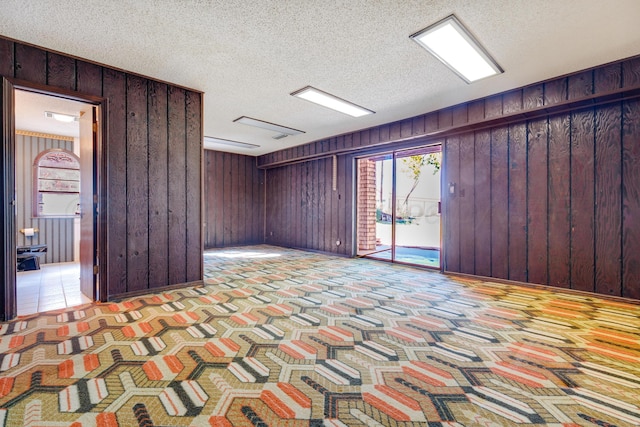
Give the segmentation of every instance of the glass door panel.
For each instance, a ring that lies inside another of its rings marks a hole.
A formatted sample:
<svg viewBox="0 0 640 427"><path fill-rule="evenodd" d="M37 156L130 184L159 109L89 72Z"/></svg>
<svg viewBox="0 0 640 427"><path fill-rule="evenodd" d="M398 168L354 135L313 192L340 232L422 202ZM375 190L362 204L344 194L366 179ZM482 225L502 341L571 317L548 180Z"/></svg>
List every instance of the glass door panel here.
<svg viewBox="0 0 640 427"><path fill-rule="evenodd" d="M393 261L440 268L440 215L439 211L440 201L440 151L435 151L431 148L397 153L395 157L396 182L394 250Z"/></svg>

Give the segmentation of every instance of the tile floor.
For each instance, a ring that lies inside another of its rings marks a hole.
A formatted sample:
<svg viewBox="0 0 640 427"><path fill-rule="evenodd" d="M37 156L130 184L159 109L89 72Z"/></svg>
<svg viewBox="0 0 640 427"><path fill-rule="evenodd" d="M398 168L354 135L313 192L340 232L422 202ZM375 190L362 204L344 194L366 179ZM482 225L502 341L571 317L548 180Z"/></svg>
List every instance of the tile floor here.
<svg viewBox="0 0 640 427"><path fill-rule="evenodd" d="M80 263L67 263L41 264L41 270L17 272L17 315L23 315L75 306L90 302L91 301L80 292Z"/></svg>

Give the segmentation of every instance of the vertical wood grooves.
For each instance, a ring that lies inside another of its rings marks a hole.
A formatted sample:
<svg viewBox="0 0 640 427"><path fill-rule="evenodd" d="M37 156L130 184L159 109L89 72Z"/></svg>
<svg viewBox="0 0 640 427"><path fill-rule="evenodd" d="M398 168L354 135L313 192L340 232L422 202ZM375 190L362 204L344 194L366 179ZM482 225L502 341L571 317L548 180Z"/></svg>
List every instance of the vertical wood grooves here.
<svg viewBox="0 0 640 427"><path fill-rule="evenodd" d="M185 191L186 197L184 209L186 213L186 281L191 282L202 279L203 270L202 249L203 251L202 228L203 221L202 214L202 136L201 123L202 103L200 94L186 91L185 110L185 136L184 141L186 168Z"/></svg>
<svg viewBox="0 0 640 427"><path fill-rule="evenodd" d="M268 185L266 189L266 242L283 246L303 248L351 256L353 242L352 233L352 171L350 157L340 155L337 160L338 166L338 178L336 192L332 188L333 162L331 157L317 161L303 162L280 168L275 168L264 171ZM340 240L340 245L335 244Z"/></svg>
<svg viewBox="0 0 640 427"><path fill-rule="evenodd" d="M135 291L148 289L149 279L149 196L148 109L147 111L148 101L147 81L141 78L127 75L127 110L126 181L136 183L127 189L127 269L128 273L127 277L128 289Z"/></svg>
<svg viewBox="0 0 640 427"><path fill-rule="evenodd" d="M450 195L443 197L446 210L445 242L446 270L549 285L618 296L636 297L640 296L640 228L636 219L640 217L640 149L637 141L640 137L640 100L633 100L511 125L505 139L501 138L501 128L491 129L490 163L484 159L483 141L488 137L479 131L445 141L445 187L452 181L459 185L459 200ZM613 67L607 74L587 74L569 90L587 91L599 85L619 84ZM567 86L561 84L546 88L545 99L551 102L562 98ZM467 200L470 192L475 192L475 227L469 227ZM486 260L485 245L480 240L486 240L482 224L490 224L490 258ZM483 220L485 208L481 200L489 198L490 221ZM471 141L475 141L475 157L464 153ZM508 158L508 172L504 175L499 166ZM456 158L453 153L459 143L460 157ZM503 229L502 220L507 217L508 229Z"/></svg>
<svg viewBox="0 0 640 427"><path fill-rule="evenodd" d="M640 161L640 147L638 143L640 132L640 101L635 100L623 103L623 128L622 143L623 147L622 178L623 215L622 219L623 229L622 235L623 243L623 264L622 295L627 297L640 299L640 226L638 226L638 218L640 218Z"/></svg>
<svg viewBox="0 0 640 427"><path fill-rule="evenodd" d="M490 214L491 218L491 276L504 279L508 278L509 264L509 258L503 255L508 252L509 242L508 226L509 222L509 202L508 195L509 175L508 129L504 127L491 130L491 210Z"/></svg>
<svg viewBox="0 0 640 427"><path fill-rule="evenodd" d="M201 94L36 47L0 38L0 75L19 79L33 85L48 85L53 90L77 91L81 95L103 96L106 100L106 133L103 137L104 189L101 210L105 228L106 252L99 257L106 277L99 278L106 286L106 297L202 279L202 237L201 222L202 156L201 129L202 117ZM51 245L51 256L63 250L54 235L45 232ZM72 226L61 226L60 231L70 230Z"/></svg>
<svg viewBox="0 0 640 427"><path fill-rule="evenodd" d="M206 228L204 248L213 248L229 246L255 244L264 242L264 194L261 176L263 171L257 168L254 157L208 150L205 150L204 158L205 162L204 217Z"/></svg>
<svg viewBox="0 0 640 427"><path fill-rule="evenodd" d="M148 164L148 171L149 193L148 197L149 247L149 287L151 288L167 285L169 282L167 260L169 254L168 245L168 213L166 208L168 201L168 193L162 190L168 188L168 102L167 85L151 81L149 85L148 108L149 119L148 124L149 149Z"/></svg>
<svg viewBox="0 0 640 427"><path fill-rule="evenodd" d="M526 196L527 192L526 177L526 126L522 125L510 125L509 130L509 207L509 248L507 256L509 257L509 280L527 281L527 227Z"/></svg>

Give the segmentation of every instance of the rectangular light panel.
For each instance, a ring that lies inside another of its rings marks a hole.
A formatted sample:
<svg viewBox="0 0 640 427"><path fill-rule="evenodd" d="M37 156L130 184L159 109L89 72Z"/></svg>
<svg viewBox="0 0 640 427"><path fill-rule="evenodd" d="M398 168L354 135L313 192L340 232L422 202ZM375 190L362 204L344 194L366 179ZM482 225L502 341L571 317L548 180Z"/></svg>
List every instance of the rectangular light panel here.
<svg viewBox="0 0 640 427"><path fill-rule="evenodd" d="M306 132L295 129L275 124L252 118L243 116L233 121L235 122L256 127L275 132L280 134L293 135L301 134Z"/></svg>
<svg viewBox="0 0 640 427"><path fill-rule="evenodd" d="M216 145L230 146L232 147L248 149L254 149L260 147L259 145L229 140L206 136L203 138L204 148L207 149L213 149L217 148Z"/></svg>
<svg viewBox="0 0 640 427"><path fill-rule="evenodd" d="M61 113L52 112L48 111L44 111L45 117L54 119L58 121L66 123L70 123L75 121L79 121L79 120L78 116Z"/></svg>
<svg viewBox="0 0 640 427"><path fill-rule="evenodd" d="M306 87L290 94L293 96L298 97L336 111L355 117L359 117L370 114L374 114L374 112L362 107L310 86Z"/></svg>
<svg viewBox="0 0 640 427"><path fill-rule="evenodd" d="M468 83L472 82L504 72L480 44L462 25L453 14L443 20L411 36L411 38L418 43L461 77Z"/></svg>

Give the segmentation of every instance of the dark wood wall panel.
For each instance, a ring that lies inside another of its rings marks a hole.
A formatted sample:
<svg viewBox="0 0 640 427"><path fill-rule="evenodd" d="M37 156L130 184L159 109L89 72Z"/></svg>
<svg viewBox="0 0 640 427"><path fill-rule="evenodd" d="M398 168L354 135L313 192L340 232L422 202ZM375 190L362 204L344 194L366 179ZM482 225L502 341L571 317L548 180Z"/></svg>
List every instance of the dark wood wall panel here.
<svg viewBox="0 0 640 427"><path fill-rule="evenodd" d="M640 100L634 100L623 103L623 129L622 142L623 146L622 159L622 219L623 223L622 238L623 258L622 272L623 276L622 283L622 295L627 297L640 299L640 142ZM640 65L636 73L640 79Z"/></svg>
<svg viewBox="0 0 640 427"><path fill-rule="evenodd" d="M525 87L522 89L523 95L523 109L526 110L534 109L540 107L544 105L544 84L541 83L530 86Z"/></svg>
<svg viewBox="0 0 640 427"><path fill-rule="evenodd" d="M47 51L31 46L17 43L15 45L15 77L19 79L41 84L46 84L47 80Z"/></svg>
<svg viewBox="0 0 640 427"><path fill-rule="evenodd" d="M238 213L239 209L238 202L238 193L240 189L240 182L241 178L239 173L235 174L238 169L238 156L228 157L229 161L229 172L232 176L231 183L236 190L229 193L229 211L230 215L225 216L228 224L227 234L230 241L236 241L241 239L241 228L234 225L238 222Z"/></svg>
<svg viewBox="0 0 640 427"><path fill-rule="evenodd" d="M284 180L284 173L286 169L280 168L275 170L274 170L272 174L268 174L266 181L267 181L267 196L265 201L267 206L266 227L266 233L265 242L269 243L286 244L285 240L282 236L281 230L283 227L282 221L283 213L283 205L280 203L275 203L271 198L272 189L279 188L284 190L287 187ZM294 204L297 201L293 200Z"/></svg>
<svg viewBox="0 0 640 427"><path fill-rule="evenodd" d="M202 183L203 178L202 163L203 152L202 141L202 98L200 94L186 90L185 112L186 116L186 136L185 143L186 175L185 186L186 202L185 206L186 218L186 282L192 282L201 280L203 276L202 254L203 248L202 203L203 193L201 184L193 187L189 183Z"/></svg>
<svg viewBox="0 0 640 427"><path fill-rule="evenodd" d="M109 172L106 177L108 189L118 189L124 193L117 197L110 197L107 206L107 227L109 231L109 236L107 242L107 255L110 268L107 272L107 286L111 294L122 294L128 291L127 278L127 211L126 142L127 138L126 119L126 75L122 72L108 69L104 71L103 96L109 100L108 143L108 158Z"/></svg>
<svg viewBox="0 0 640 427"><path fill-rule="evenodd" d="M622 87L634 87L640 84L640 57L637 57L623 61L622 62Z"/></svg>
<svg viewBox="0 0 640 427"><path fill-rule="evenodd" d="M568 83L567 78L563 78L555 80L544 83L544 105L551 105L559 103L567 99L567 89Z"/></svg>
<svg viewBox="0 0 640 427"><path fill-rule="evenodd" d="M474 180L474 167L465 167L460 169L459 192L460 226L460 272L471 274L475 273L475 232L476 228L475 219L475 192L476 188ZM460 137L460 165L475 165L475 157L474 134L465 134Z"/></svg>
<svg viewBox="0 0 640 427"><path fill-rule="evenodd" d="M0 75L8 77L14 77L15 62L14 57L14 49L15 45L12 41L0 38Z"/></svg>
<svg viewBox="0 0 640 427"><path fill-rule="evenodd" d="M248 237L257 243L264 242L265 228L265 208L264 204L265 186L265 175L264 171L257 168L255 159L251 159L247 164L247 170L251 171L252 179L250 185L251 190L250 197L251 205L245 209L245 214L251 223L251 232Z"/></svg>
<svg viewBox="0 0 640 427"><path fill-rule="evenodd" d="M295 236L291 226L293 224L292 219L292 210L285 206L281 206L280 211L280 218L281 230L279 233L281 239L285 242L291 241ZM291 183L292 168L286 168L282 170L281 179L281 183L285 192L285 198L288 200L296 200L298 195L294 193L291 185L287 185L287 183Z"/></svg>
<svg viewBox="0 0 640 427"><path fill-rule="evenodd" d="M509 205L508 192L509 178L508 127L502 127L491 130L491 156L490 171L491 179L490 188L491 212L490 228L491 238L490 252L491 258L491 272L490 276L503 279L508 279L509 271L509 257L504 255L508 253Z"/></svg>
<svg viewBox="0 0 640 427"><path fill-rule="evenodd" d="M319 188L320 180L325 180L330 178L327 176L319 176L319 164L325 161L325 159L320 160L308 163L308 172L311 179L306 184L304 197L306 197L310 211L309 215L310 221L310 226L308 236L308 243L310 247L319 250L319 244L320 238L319 231L320 231L318 218Z"/></svg>
<svg viewBox="0 0 640 427"><path fill-rule="evenodd" d="M265 242L281 246L302 248L345 255L351 255L353 241L352 230L352 160L346 156L339 156L336 160L336 190L333 190L333 157L328 157L313 161L293 164L283 167L266 170L266 229Z"/></svg>
<svg viewBox="0 0 640 427"><path fill-rule="evenodd" d="M589 70L584 72L578 73L568 77L567 99L578 99L586 97L593 93L593 70Z"/></svg>
<svg viewBox="0 0 640 427"><path fill-rule="evenodd" d="M640 266L639 224L640 212L640 148L640 101L635 100L582 109L572 113L551 116L509 126L508 134L503 126L491 130L490 154L483 148L487 138L485 130L448 138L445 142L445 189L452 183L460 186L460 196L445 193L445 270L563 287L609 295L637 297ZM465 198L469 192L475 192L475 226L470 228ZM475 157L464 153L464 143L468 144L475 136ZM488 259L484 242L487 238L485 228L489 231L491 252ZM589 90L589 76L583 76L585 80L579 80L582 90ZM476 241L473 251L464 242ZM614 77L606 80L615 85L620 80ZM490 208L484 206L485 199L490 199ZM483 220L487 208L490 219ZM472 180L468 171L475 171Z"/></svg>
<svg viewBox="0 0 640 427"><path fill-rule="evenodd" d="M168 88L168 117L169 141L168 156L170 160L168 164L168 185L169 189L168 206L169 230L169 279L171 283L183 283L187 280L186 267L187 256L186 251L186 193L188 189L186 183L186 162L184 141L185 137L185 91L180 88Z"/></svg>
<svg viewBox="0 0 640 427"><path fill-rule="evenodd" d="M149 241L153 242L149 249L149 287L161 286L169 283L168 268L167 260L169 256L168 229L168 213L166 208L168 204L168 192L164 190L168 184L168 150L167 87L165 83L150 82L148 89L149 141L148 147L149 153L149 191L148 195L149 205Z"/></svg>
<svg viewBox="0 0 640 427"><path fill-rule="evenodd" d="M571 288L587 291L594 291L594 137L594 117L593 110L571 114L571 246Z"/></svg>
<svg viewBox="0 0 640 427"><path fill-rule="evenodd" d="M306 194L306 187L309 185L307 180L309 163L307 162L296 165L297 166L293 172L295 176L295 184L294 188L295 194L302 195L299 199L295 204L297 212L294 222L291 227L295 227L295 232L298 237L296 244L300 247L306 247L307 243L307 240L311 233L309 233L307 227L304 227L306 221L305 220L309 214L309 207L308 200L302 196L304 194Z"/></svg>
<svg viewBox="0 0 640 427"><path fill-rule="evenodd" d="M55 52L0 37L0 75L18 79L48 91L77 91L79 95L103 96L106 100L106 125L101 156L104 161L100 184L104 190L100 201L106 253L101 254L99 261L105 276L100 279L106 286L106 298L143 290L202 280L202 264L201 198L202 190L202 94Z"/></svg>
<svg viewBox="0 0 640 427"><path fill-rule="evenodd" d="M528 220L527 229L528 235L537 237L527 239L528 245L527 249L528 263L528 281L535 283L547 283L548 279L547 249L548 245L547 227L548 223L548 193L548 148L547 119L530 122L528 126L527 181L527 206Z"/></svg>
<svg viewBox="0 0 640 427"><path fill-rule="evenodd" d="M205 248L227 247L241 245L264 243L264 171L257 168L255 162L255 157L206 150L204 155L205 163L204 175L205 185L204 192Z"/></svg>
<svg viewBox="0 0 640 427"><path fill-rule="evenodd" d="M569 115L550 117L549 122L548 149L548 274L548 284L559 287L570 287L570 256L571 226L570 221L571 217L570 174L571 169L570 156L570 122Z"/></svg>
<svg viewBox="0 0 640 427"><path fill-rule="evenodd" d="M486 131L476 132L475 139L474 196L475 206L474 212L475 218L474 224L475 230L475 264L474 274L485 276L491 276L491 166L491 131Z"/></svg>
<svg viewBox="0 0 640 427"><path fill-rule="evenodd" d="M509 126L509 187L508 191L509 207L509 249L506 255L509 259L509 280L527 281L527 213L526 209L527 197L527 163L526 124ZM460 168L470 167L461 163Z"/></svg>
<svg viewBox="0 0 640 427"><path fill-rule="evenodd" d="M78 60L76 63L76 87L78 92L95 96L102 96L103 68L96 64Z"/></svg>
<svg viewBox="0 0 640 427"><path fill-rule="evenodd" d="M620 137L622 114L620 104L606 108L600 108L596 110L595 123L596 132L595 137L595 216L595 289L598 293L621 296L622 292L621 273L621 261L622 257L621 234L622 217L621 204L621 152L622 142Z"/></svg>
<svg viewBox="0 0 640 427"><path fill-rule="evenodd" d="M47 53L47 85L69 90L76 90L76 77L77 73L76 68L76 59L53 53Z"/></svg>
<svg viewBox="0 0 640 427"><path fill-rule="evenodd" d="M223 226L223 232L222 236L226 246L233 244L235 236L235 230L232 226L234 218L233 219L232 205L233 191L225 191L223 194L223 202L226 209L222 216ZM235 182L234 178L233 161L235 157L226 155L223 158L223 180L225 187L231 189L232 187L235 191Z"/></svg>
<svg viewBox="0 0 640 427"><path fill-rule="evenodd" d="M148 288L149 274L149 231L148 227L149 213L149 172L148 163L147 100L147 80L134 76L127 76L127 134L126 157L126 173L127 181L137 183L127 191L127 267L127 281L129 290L137 291Z"/></svg>
<svg viewBox="0 0 640 427"><path fill-rule="evenodd" d="M225 184L224 161L224 154L220 153L215 156L208 151L206 157L213 165L213 170L207 168L207 174L215 175L214 182L210 184L211 186L205 189L205 193L213 199L213 205L208 205L206 215L207 228L212 232L205 241L205 247L211 247L224 246L224 209L225 191L221 191L230 185Z"/></svg>
<svg viewBox="0 0 640 427"><path fill-rule="evenodd" d="M444 205L444 251L445 270L626 296L634 295L636 284L624 284L637 279L639 264L637 237L638 193L637 147L629 141L638 136L638 104L626 102L623 116L622 104L617 103L510 125L445 138L443 171ZM272 244L338 253L350 254L353 231L351 205L342 200L353 188L349 156L338 156L337 193L332 190L333 160L329 157L267 169L266 241ZM570 86L559 84L549 89L548 93L560 93L546 102L560 101ZM460 109L451 112L452 121L464 116ZM620 136L622 127L628 141L625 146ZM344 239L345 246L337 247L334 241ZM380 132L370 132L373 138L380 138ZM580 80L582 91L590 86ZM449 114L445 113L438 117L448 121ZM624 159L629 163L625 170L622 164ZM337 138L336 147L344 142ZM455 190L449 195L450 183Z"/></svg>

